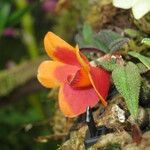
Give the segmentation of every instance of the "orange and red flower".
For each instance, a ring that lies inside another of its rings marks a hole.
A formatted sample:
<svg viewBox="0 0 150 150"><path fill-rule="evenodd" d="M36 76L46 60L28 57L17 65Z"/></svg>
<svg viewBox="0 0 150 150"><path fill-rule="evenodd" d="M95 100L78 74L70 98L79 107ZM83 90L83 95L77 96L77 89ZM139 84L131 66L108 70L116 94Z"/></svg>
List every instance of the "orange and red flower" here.
<svg viewBox="0 0 150 150"><path fill-rule="evenodd" d="M37 77L41 84L48 88L56 87L60 86L59 95L59 105L62 112L68 117L74 117L85 112L87 106L94 107L98 103L100 98L103 105L105 106L107 105L106 98L108 93L110 81L110 77L108 72L101 68L91 66L85 56L80 52L78 47L74 48L67 43L52 32L48 32L45 37L44 40L45 49L47 53L53 60L48 60L41 63L38 69L38 73Z"/></svg>

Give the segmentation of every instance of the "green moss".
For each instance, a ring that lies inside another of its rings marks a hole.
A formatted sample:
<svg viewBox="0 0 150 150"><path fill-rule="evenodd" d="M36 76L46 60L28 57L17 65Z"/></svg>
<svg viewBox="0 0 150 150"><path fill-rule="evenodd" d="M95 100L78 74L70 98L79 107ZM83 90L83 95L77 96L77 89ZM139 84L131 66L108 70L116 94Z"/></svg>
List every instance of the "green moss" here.
<svg viewBox="0 0 150 150"><path fill-rule="evenodd" d="M120 147L120 145L116 143L112 144L110 144L106 147L102 150L121 150Z"/></svg>

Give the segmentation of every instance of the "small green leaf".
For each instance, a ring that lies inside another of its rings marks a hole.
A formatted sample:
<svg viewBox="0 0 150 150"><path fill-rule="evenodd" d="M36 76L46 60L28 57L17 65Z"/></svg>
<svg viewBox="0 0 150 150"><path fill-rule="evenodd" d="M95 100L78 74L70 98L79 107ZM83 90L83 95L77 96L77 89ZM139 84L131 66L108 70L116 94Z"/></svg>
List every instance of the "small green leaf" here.
<svg viewBox="0 0 150 150"><path fill-rule="evenodd" d="M109 53L109 49L107 45L97 37L95 37L94 40L93 44L95 48L99 49L100 50L105 53Z"/></svg>
<svg viewBox="0 0 150 150"><path fill-rule="evenodd" d="M123 31L132 38L140 37L141 35L142 34L138 31L133 29L128 28Z"/></svg>
<svg viewBox="0 0 150 150"><path fill-rule="evenodd" d="M75 39L77 43L78 43L80 48L95 48L105 53L111 53L119 49L126 43L129 41L128 38L123 37L117 33L114 32L110 30L102 30L98 33L93 33L91 27L86 25L85 24L81 35L77 35Z"/></svg>
<svg viewBox="0 0 150 150"><path fill-rule="evenodd" d="M150 38L144 38L142 41L142 43L144 43L149 46L150 46Z"/></svg>
<svg viewBox="0 0 150 150"><path fill-rule="evenodd" d="M148 72L150 70L142 63L138 63L136 64L139 69L140 74L142 74Z"/></svg>
<svg viewBox="0 0 150 150"><path fill-rule="evenodd" d="M102 30L97 34L96 39L98 39L98 41L104 45L106 46L104 47L107 47L108 51L107 49L107 53L109 52L113 52L119 49L126 43L129 41L128 38L123 37L117 33L110 30Z"/></svg>
<svg viewBox="0 0 150 150"><path fill-rule="evenodd" d="M128 38L124 38L122 37L123 38L119 38L112 42L112 44L111 42L109 46L110 52L113 52L123 47L124 44L128 43L129 39Z"/></svg>
<svg viewBox="0 0 150 150"><path fill-rule="evenodd" d="M91 26L87 24L84 24L82 32L83 38L86 43L91 43L93 39L93 32Z"/></svg>
<svg viewBox="0 0 150 150"><path fill-rule="evenodd" d="M117 89L124 98L126 102L128 108L131 114L135 119L137 118L138 110L138 102L140 89L141 81L139 70L137 66L133 63L131 62L127 62L129 63L125 66L120 66L114 69L114 71L112 73L112 77L115 85Z"/></svg>
<svg viewBox="0 0 150 150"><path fill-rule="evenodd" d="M22 16L28 11L29 11L29 6L26 7L22 9L19 9L13 12L8 19L8 20L7 24L9 25L13 25L19 22Z"/></svg>
<svg viewBox="0 0 150 150"><path fill-rule="evenodd" d="M150 69L150 58L149 58L138 53L133 51L129 51L131 52L128 52L128 54L138 59L149 69Z"/></svg>
<svg viewBox="0 0 150 150"><path fill-rule="evenodd" d="M113 60L107 61L95 61L95 65L96 63L97 65L102 67L108 71L112 71L119 65L117 65L115 60L111 59Z"/></svg>
<svg viewBox="0 0 150 150"><path fill-rule="evenodd" d="M3 6L1 7L0 5L0 35L2 33L6 25L10 11L10 4L8 3L2 3ZM1 3L0 2L0 4L1 4Z"/></svg>

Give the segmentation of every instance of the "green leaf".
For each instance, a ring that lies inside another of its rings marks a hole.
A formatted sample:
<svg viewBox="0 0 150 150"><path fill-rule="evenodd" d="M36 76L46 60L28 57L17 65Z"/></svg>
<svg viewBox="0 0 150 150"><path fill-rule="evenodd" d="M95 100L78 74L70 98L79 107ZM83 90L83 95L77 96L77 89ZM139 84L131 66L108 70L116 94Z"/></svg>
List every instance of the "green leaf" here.
<svg viewBox="0 0 150 150"><path fill-rule="evenodd" d="M109 49L107 45L100 40L98 39L100 38L95 37L93 44L95 48L96 48L100 50L105 53L109 53Z"/></svg>
<svg viewBox="0 0 150 150"><path fill-rule="evenodd" d="M102 67L108 71L112 71L119 65L117 65L115 60L111 59L113 60L107 61L95 61L95 65L96 63L97 65Z"/></svg>
<svg viewBox="0 0 150 150"><path fill-rule="evenodd" d="M117 33L114 32L110 30L101 30L95 37L95 38L97 41L98 44L99 42L99 47L103 52L108 53L110 52L111 53L121 48L124 44L128 42L128 38L123 37Z"/></svg>
<svg viewBox="0 0 150 150"><path fill-rule="evenodd" d="M2 33L4 29L7 22L8 17L10 12L10 4L8 3L0 3L2 6L0 6L0 35Z"/></svg>
<svg viewBox="0 0 150 150"><path fill-rule="evenodd" d="M145 38L142 40L142 44L143 43L147 45L150 46L150 38Z"/></svg>
<svg viewBox="0 0 150 150"><path fill-rule="evenodd" d="M140 37L141 35L142 34L138 31L133 29L128 28L123 31L132 38Z"/></svg>
<svg viewBox="0 0 150 150"><path fill-rule="evenodd" d="M110 52L114 52L114 51L118 50L123 47L124 44L128 43L129 39L127 38L119 38L110 43L109 47L110 51Z"/></svg>
<svg viewBox="0 0 150 150"><path fill-rule="evenodd" d="M124 44L128 42L128 38L123 37L120 35L110 30L102 30L98 33L93 33L91 27L86 25L84 27L81 35L77 35L75 41L76 39L76 41L79 45L80 48L95 48L105 53L111 53L121 48Z"/></svg>
<svg viewBox="0 0 150 150"><path fill-rule="evenodd" d="M84 40L87 44L92 42L93 38L93 32L91 26L87 24L84 24L82 32L83 38Z"/></svg>
<svg viewBox="0 0 150 150"><path fill-rule="evenodd" d="M150 70L142 63L138 63L136 64L139 69L140 74L142 74L148 72Z"/></svg>
<svg viewBox="0 0 150 150"><path fill-rule="evenodd" d="M138 110L138 103L140 88L141 83L141 79L138 67L133 63L131 62L127 62L129 63L125 66L120 66L114 69L114 71L112 73L112 77L115 85L117 89L124 98L126 102L128 108L131 114L135 119L137 118Z"/></svg>
<svg viewBox="0 0 150 150"><path fill-rule="evenodd" d="M22 9L19 9L12 13L8 19L7 25L8 24L9 25L13 25L19 22L22 16L29 10L29 6L26 7Z"/></svg>
<svg viewBox="0 0 150 150"><path fill-rule="evenodd" d="M133 51L129 51L131 52L128 52L128 54L138 59L149 69L150 69L150 58L149 58L138 53Z"/></svg>

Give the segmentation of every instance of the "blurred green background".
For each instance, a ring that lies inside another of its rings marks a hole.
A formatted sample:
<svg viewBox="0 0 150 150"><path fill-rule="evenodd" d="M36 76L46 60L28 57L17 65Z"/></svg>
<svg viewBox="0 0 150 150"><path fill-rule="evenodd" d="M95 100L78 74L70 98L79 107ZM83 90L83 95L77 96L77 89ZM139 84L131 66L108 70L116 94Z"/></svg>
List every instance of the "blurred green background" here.
<svg viewBox="0 0 150 150"><path fill-rule="evenodd" d="M66 0L62 1L52 0L0 0L0 150L6 150L13 149L17 150L30 149L34 150L51 149L56 149L62 141L50 140L47 143L43 140L38 140L38 136L45 136L53 134L51 122L53 114L54 116L55 101L48 98L48 92L51 90L47 90L40 85L36 78L38 64L47 56L44 51L43 40L45 33L51 30L61 36L69 42L73 41L73 35L77 30L77 24L79 25L82 17L77 14L81 7L86 7L86 0L80 1L75 1L70 2Z"/></svg>

